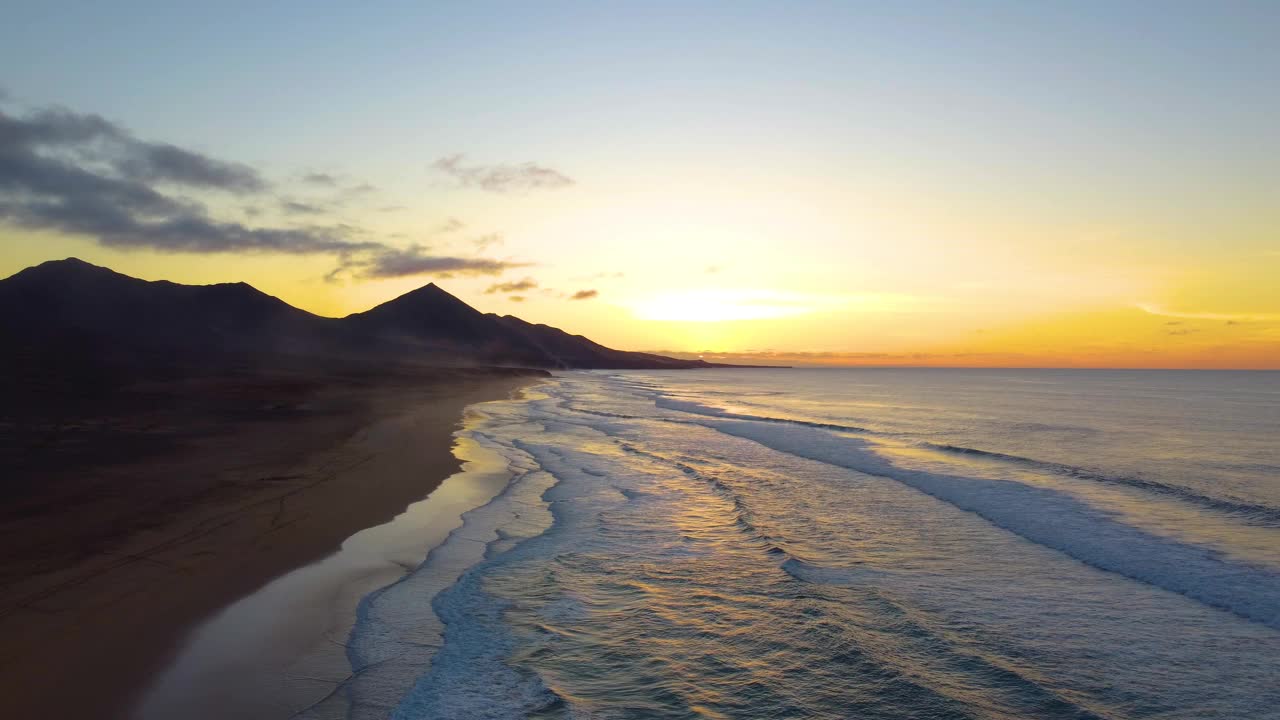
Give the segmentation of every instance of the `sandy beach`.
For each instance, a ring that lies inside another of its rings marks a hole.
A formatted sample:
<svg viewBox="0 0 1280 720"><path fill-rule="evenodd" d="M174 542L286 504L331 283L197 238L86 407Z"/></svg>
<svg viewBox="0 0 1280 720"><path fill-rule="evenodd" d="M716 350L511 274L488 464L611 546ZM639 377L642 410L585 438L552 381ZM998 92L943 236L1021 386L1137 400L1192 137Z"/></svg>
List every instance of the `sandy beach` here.
<svg viewBox="0 0 1280 720"><path fill-rule="evenodd" d="M332 554L354 533L386 522L426 495L460 466L450 449L466 405L506 397L535 378L528 372L485 370L432 370L373 378L259 377L207 380L145 390L147 412L133 405L120 410L131 426L122 430L108 412L59 426L60 447L45 454L29 445L11 457L19 473L8 482L0 557L0 631L5 639L0 655L0 712L8 717L126 717L200 624L282 575Z"/></svg>

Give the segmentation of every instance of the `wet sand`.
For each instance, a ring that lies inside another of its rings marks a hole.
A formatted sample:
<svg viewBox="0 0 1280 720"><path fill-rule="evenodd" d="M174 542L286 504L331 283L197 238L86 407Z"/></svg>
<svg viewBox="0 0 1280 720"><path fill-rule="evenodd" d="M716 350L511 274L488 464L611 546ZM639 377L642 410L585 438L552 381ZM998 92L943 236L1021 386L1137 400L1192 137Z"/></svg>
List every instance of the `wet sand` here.
<svg viewBox="0 0 1280 720"><path fill-rule="evenodd" d="M6 717L124 718L183 648L195 628L278 577L335 553L349 536L392 519L458 469L452 437L468 404L506 397L535 378L510 372L450 370L374 379L280 378L206 382L198 387L152 389L161 400L145 413L134 407L120 417L148 441L120 458L102 459L119 450L120 438L81 418L71 440L49 452L25 447L16 477L7 478L0 532L0 714ZM299 643L315 642L314 627L299 634ZM335 586L354 590L359 572ZM315 607L334 608L335 598L320 598Z"/></svg>
<svg viewBox="0 0 1280 720"><path fill-rule="evenodd" d="M357 618L359 601L371 592L389 586L415 568L462 523L462 514L490 501L504 490L511 477L505 458L462 435L455 444L454 455L464 461L463 468L389 522L360 531L345 541L338 552L280 577L223 610L196 629L177 657L144 693L136 713L141 720L223 720L271 720L296 717L311 720L341 720L348 717L349 706L343 683L354 676L346 647ZM371 443L380 444L403 434L394 419L373 430ZM378 455L393 461L395 450Z"/></svg>

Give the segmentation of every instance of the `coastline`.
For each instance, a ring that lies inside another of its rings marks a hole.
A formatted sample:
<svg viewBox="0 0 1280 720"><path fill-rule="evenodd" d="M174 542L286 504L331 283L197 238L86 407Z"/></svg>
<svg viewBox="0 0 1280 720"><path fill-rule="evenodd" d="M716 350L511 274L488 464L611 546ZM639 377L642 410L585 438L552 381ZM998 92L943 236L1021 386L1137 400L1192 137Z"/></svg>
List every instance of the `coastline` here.
<svg viewBox="0 0 1280 720"><path fill-rule="evenodd" d="M6 639L0 659L0 711L16 717L128 717L143 693L180 652L193 632L216 614L282 576L331 555L354 533L385 523L428 494L459 468L452 436L469 404L505 398L537 379L537 374L495 370L435 370L355 383L312 378L306 392L292 394L293 411L234 422L215 417L216 431L189 438L169 450L111 466L69 467L39 477L49 488L21 488L6 513L0 604L0 631ZM52 535L52 514L68 509L85 520L74 532ZM69 503L64 486L77 490Z"/></svg>

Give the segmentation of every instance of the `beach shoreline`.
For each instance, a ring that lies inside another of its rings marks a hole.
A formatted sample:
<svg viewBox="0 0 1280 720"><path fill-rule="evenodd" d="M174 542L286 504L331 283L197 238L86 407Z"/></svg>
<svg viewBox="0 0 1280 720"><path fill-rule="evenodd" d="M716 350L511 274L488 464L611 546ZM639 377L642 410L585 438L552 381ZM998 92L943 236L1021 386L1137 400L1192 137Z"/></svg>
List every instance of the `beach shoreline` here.
<svg viewBox="0 0 1280 720"><path fill-rule="evenodd" d="M507 398L542 373L495 369L423 371L363 379L291 378L286 390L258 385L244 393L255 413L209 416L198 401L211 392L210 383L162 392L165 410L155 413L150 431L164 440L133 460L78 468L74 463L40 466L37 452L26 453L26 475L11 485L0 564L0 632L6 638L0 660L0 711L15 717L130 717L141 696L182 649L195 630L224 609L280 577L335 553L351 535L391 520L459 469L453 437L469 404ZM224 379L211 384L220 396L228 393Z"/></svg>

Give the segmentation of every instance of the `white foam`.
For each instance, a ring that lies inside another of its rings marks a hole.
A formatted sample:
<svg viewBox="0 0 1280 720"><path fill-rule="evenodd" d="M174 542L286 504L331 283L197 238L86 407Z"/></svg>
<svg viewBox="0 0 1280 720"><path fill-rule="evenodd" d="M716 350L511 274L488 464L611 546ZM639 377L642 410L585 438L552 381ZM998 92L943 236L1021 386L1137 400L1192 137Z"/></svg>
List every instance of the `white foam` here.
<svg viewBox="0 0 1280 720"><path fill-rule="evenodd" d="M1087 564L1190 597L1211 606L1280 629L1280 574L1230 561L1211 550L1166 539L1127 525L1067 494L1010 480L983 479L917 471L900 467L876 453L872 442L815 428L751 421L706 419L703 423L727 434L750 439L778 451L896 480L981 517L1029 540L1067 554Z"/></svg>

